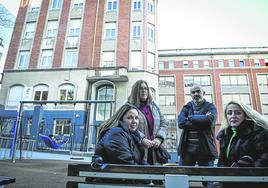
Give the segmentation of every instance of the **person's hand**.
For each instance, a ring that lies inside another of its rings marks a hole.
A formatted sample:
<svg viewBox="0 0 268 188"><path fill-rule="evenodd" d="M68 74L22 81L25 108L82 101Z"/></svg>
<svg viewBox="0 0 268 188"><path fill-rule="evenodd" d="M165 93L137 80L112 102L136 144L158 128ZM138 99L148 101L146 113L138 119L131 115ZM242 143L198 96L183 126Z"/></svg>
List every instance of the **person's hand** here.
<svg viewBox="0 0 268 188"><path fill-rule="evenodd" d="M154 148L158 148L161 144L162 142L159 138L155 138L153 141L154 145L153 146Z"/></svg>
<svg viewBox="0 0 268 188"><path fill-rule="evenodd" d="M146 138L143 138L142 141L143 145L147 147L148 148L150 148L154 146L154 141L152 141Z"/></svg>

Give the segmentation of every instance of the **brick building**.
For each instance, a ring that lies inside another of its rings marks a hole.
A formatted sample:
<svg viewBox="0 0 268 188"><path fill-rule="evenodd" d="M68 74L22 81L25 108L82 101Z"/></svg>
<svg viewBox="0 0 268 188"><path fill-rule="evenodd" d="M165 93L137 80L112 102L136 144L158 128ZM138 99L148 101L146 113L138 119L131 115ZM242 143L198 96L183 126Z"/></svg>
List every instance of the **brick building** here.
<svg viewBox="0 0 268 188"><path fill-rule="evenodd" d="M157 0L45 0L21 0L21 2L16 21L4 69L3 85L0 95L0 104L4 105L1 115L2 136L8 136L16 118L19 101L44 100L52 101L61 100L75 101L80 100L116 100L114 104L101 104L88 106L84 104L70 105L54 105L47 104L44 108L42 116L42 128L39 120L34 120L34 109L35 105L27 104L24 109L23 118L23 135L28 138L38 140L39 133L69 136L72 125L76 135L74 135L75 149L80 149L86 137L89 141L85 144L87 149L95 142L96 124L110 117L110 115L126 101L134 82L139 79L144 79L148 81L154 96L158 96L157 41L156 30Z"/></svg>

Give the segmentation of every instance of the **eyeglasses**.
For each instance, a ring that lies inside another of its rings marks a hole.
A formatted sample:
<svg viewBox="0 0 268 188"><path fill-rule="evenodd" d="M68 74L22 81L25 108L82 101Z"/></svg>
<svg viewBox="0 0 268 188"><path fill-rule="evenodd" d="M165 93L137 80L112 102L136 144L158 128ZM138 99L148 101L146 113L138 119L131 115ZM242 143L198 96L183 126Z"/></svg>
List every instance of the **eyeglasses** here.
<svg viewBox="0 0 268 188"><path fill-rule="evenodd" d="M201 90L195 90L190 92L193 94L198 93L198 94L201 93Z"/></svg>
<svg viewBox="0 0 268 188"><path fill-rule="evenodd" d="M147 91L149 89L146 87L141 87L138 89Z"/></svg>

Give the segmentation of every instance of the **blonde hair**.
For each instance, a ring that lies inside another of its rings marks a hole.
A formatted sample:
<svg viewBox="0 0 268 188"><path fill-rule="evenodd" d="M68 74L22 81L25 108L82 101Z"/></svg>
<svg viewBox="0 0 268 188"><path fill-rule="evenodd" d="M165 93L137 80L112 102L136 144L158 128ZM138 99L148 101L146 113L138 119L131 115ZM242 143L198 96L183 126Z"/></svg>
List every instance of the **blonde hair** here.
<svg viewBox="0 0 268 188"><path fill-rule="evenodd" d="M132 87L131 93L129 97L128 98L128 102L138 107L139 108L141 103L140 98L140 88L142 83L144 83L146 86L148 90L148 97L146 101L146 104L149 105L151 104L153 100L150 89L146 81L144 80L138 80Z"/></svg>
<svg viewBox="0 0 268 188"><path fill-rule="evenodd" d="M131 109L136 109L138 112L139 114L139 111L136 106L133 105L128 103L126 103L118 109L113 116L112 116L107 120L100 125L100 129L99 130L97 139L98 141L99 142L102 137L103 137L107 130L111 129L110 128L118 126L118 124L121 119L125 114L125 113Z"/></svg>
<svg viewBox="0 0 268 188"><path fill-rule="evenodd" d="M224 117L221 126L220 130L221 130L225 129L231 125L228 124L227 117L227 108L230 104L234 104L238 105L245 114L246 115L246 119L252 120L257 126L260 126L264 128L264 129L268 129L268 119L259 113L251 107L248 105L246 105L241 102L232 100L233 101L228 102L225 107L224 112Z"/></svg>

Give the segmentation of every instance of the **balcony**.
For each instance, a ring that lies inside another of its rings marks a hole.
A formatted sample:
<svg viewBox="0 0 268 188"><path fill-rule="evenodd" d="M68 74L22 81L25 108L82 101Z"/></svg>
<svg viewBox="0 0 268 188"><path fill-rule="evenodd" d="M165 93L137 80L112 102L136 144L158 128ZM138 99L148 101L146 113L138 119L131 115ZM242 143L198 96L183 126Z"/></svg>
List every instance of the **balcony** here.
<svg viewBox="0 0 268 188"><path fill-rule="evenodd" d="M79 41L80 37L78 36L69 36L67 39L66 44L66 48L78 48L79 44Z"/></svg>
<svg viewBox="0 0 268 188"><path fill-rule="evenodd" d="M81 18L83 13L83 8L81 7L74 7L76 8L72 8L70 18L72 19Z"/></svg>
<svg viewBox="0 0 268 188"><path fill-rule="evenodd" d="M37 22L39 14L39 11L35 11L33 12L29 12L27 15L27 21L25 22Z"/></svg>
<svg viewBox="0 0 268 188"><path fill-rule="evenodd" d="M22 40L20 50L30 50L32 47L33 39L28 39L26 38Z"/></svg>
<svg viewBox="0 0 268 188"><path fill-rule="evenodd" d="M55 45L55 38L44 38L42 42L42 49L53 49Z"/></svg>
<svg viewBox="0 0 268 188"><path fill-rule="evenodd" d="M89 76L86 78L91 82L95 82L99 80L109 80L113 82L124 82L128 81L128 73L127 68L123 67L101 67L94 70L91 70Z"/></svg>

